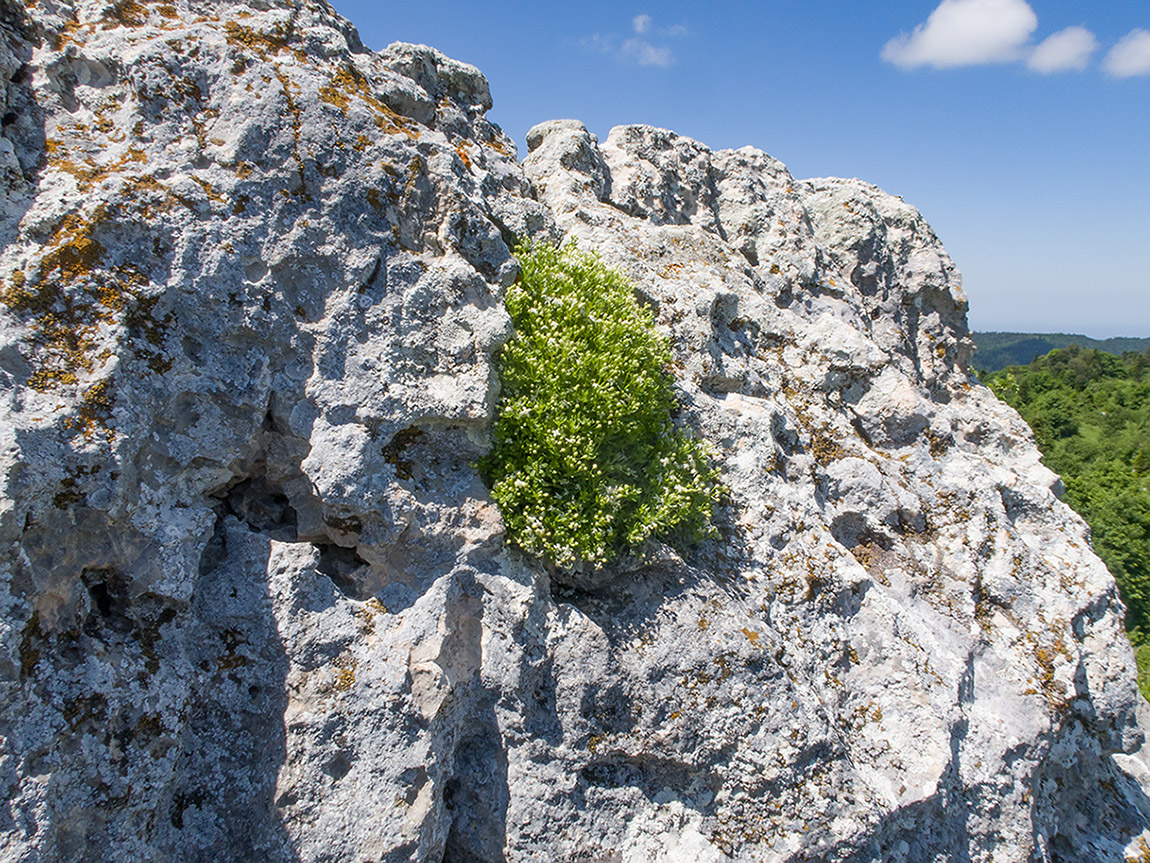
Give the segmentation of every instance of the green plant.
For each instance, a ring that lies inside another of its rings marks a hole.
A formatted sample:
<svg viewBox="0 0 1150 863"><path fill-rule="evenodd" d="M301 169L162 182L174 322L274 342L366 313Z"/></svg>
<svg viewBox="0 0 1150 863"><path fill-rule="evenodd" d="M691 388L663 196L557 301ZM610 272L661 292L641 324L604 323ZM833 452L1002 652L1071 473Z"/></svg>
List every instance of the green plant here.
<svg viewBox="0 0 1150 863"><path fill-rule="evenodd" d="M717 470L709 465L710 446L675 426L672 418L677 406L669 374L670 344L655 331L653 314L637 303L628 280L573 244L558 249L548 245L521 245L515 253L523 272L505 300L516 331L497 357L503 392L495 425L493 449L480 465L503 515L511 539L525 551L567 571L594 569L654 538L681 545L711 534L711 516L720 492Z"/></svg>

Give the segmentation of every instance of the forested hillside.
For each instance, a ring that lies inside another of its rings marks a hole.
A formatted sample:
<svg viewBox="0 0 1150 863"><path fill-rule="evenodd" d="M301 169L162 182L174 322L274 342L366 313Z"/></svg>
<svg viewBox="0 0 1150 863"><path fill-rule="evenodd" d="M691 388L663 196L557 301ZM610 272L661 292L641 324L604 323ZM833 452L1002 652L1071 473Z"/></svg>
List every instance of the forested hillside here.
<svg viewBox="0 0 1150 863"><path fill-rule="evenodd" d="M1056 349L1067 348L1074 343L1083 348L1100 350L1117 355L1129 351L1143 351L1150 347L1150 338L1117 337L1099 340L1076 334L1050 333L976 332L972 334L977 349L972 365L980 371L998 371L1010 365L1023 365Z"/></svg>
<svg viewBox="0 0 1150 863"><path fill-rule="evenodd" d="M1053 351L1024 366L1014 366L982 376L997 395L1017 409L1033 429L1047 466L1061 475L1066 485L1065 500L1090 523L1095 549L1114 575L1127 608L1127 630L1138 651L1139 683L1143 693L1150 697L1150 349L1118 355L1075 346Z"/></svg>

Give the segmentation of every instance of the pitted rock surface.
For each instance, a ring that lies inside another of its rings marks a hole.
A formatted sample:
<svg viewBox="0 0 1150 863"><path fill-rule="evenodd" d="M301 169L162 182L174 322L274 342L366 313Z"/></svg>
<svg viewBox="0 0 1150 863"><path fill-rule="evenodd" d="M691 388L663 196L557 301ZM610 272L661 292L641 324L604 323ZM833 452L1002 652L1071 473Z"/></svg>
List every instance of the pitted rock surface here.
<svg viewBox="0 0 1150 863"><path fill-rule="evenodd" d="M0 846L5 860L564 861L1095 861L1150 854L1150 799L1140 702L1115 587L1018 416L967 373L971 347L958 271L916 209L859 180L795 180L779 161L751 148L719 152L663 129L620 126L601 144L577 121L550 121L530 131L526 160L485 116L492 98L481 72L421 45L368 53L351 27L321 2L0 2L0 319L0 690ZM502 294L518 273L510 248L516 237L576 241L628 275L672 345L681 421L715 444L729 496L716 518L721 537L681 553L660 548L586 592L551 584L543 567L516 554L474 465L487 448L499 389L492 358L511 330Z"/></svg>

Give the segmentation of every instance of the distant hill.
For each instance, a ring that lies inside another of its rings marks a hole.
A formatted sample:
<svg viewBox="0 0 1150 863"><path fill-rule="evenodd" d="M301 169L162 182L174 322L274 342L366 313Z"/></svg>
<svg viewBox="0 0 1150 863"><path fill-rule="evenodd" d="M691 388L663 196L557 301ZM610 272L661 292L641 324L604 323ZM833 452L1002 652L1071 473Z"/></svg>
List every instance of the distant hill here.
<svg viewBox="0 0 1150 863"><path fill-rule="evenodd" d="M1059 333L1047 334L1003 332L973 332L973 338L977 348L972 364L972 368L982 371L996 371L1011 365L1028 365L1035 357L1045 355L1052 350L1076 344L1085 349L1095 349L1120 356L1125 351L1143 351L1150 347L1150 338L1116 337L1103 340L1096 340L1083 335Z"/></svg>

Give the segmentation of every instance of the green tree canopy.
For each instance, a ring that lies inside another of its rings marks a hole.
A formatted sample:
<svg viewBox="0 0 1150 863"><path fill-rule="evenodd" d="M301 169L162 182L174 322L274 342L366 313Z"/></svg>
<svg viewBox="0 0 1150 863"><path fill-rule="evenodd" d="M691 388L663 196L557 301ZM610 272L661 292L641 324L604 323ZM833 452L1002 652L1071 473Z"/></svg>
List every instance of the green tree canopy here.
<svg viewBox="0 0 1150 863"><path fill-rule="evenodd" d="M1072 345L1040 357L1027 366L1012 366L983 378L999 397L1014 406L1033 429L1046 465L1061 475L1066 486L1065 501L1082 515L1091 527L1094 547L1116 579L1127 610L1126 626L1134 644L1150 644L1150 409L1150 350L1124 353L1121 357ZM1140 662L1150 663L1150 651L1139 651Z"/></svg>

